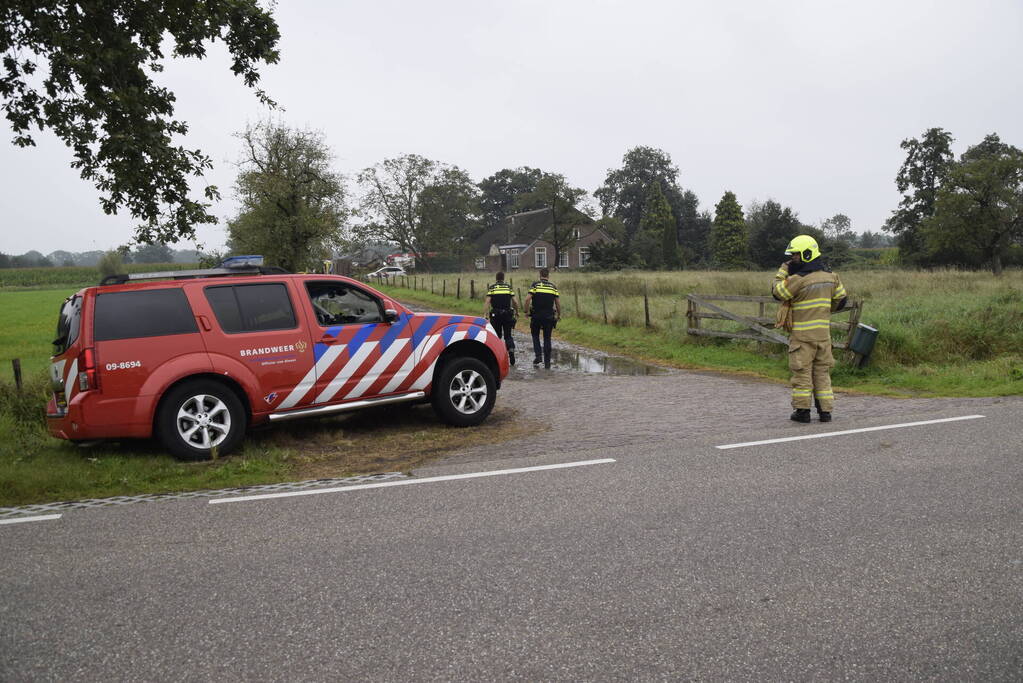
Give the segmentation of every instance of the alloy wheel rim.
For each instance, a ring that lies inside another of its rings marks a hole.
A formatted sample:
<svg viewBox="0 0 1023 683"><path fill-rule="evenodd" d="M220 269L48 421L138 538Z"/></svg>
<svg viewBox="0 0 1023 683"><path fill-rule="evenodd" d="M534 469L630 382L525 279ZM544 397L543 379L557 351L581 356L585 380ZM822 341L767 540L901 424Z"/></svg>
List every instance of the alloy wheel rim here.
<svg viewBox="0 0 1023 683"><path fill-rule="evenodd" d="M179 435L188 445L200 449L211 449L221 444L227 437L231 428L231 416L227 405L215 395L199 394L186 399L179 408L176 419L176 424Z"/></svg>
<svg viewBox="0 0 1023 683"><path fill-rule="evenodd" d="M467 369L456 374L452 380L449 389L449 397L452 404L459 412L468 415L474 414L483 408L487 400L488 392L486 382L482 375L475 370Z"/></svg>

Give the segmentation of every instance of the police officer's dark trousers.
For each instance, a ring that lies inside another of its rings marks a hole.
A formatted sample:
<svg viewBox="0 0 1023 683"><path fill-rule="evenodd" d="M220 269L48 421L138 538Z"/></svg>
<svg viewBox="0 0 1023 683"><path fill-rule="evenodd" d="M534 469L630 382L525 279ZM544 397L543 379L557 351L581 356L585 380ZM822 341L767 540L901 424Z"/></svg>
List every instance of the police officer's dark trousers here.
<svg viewBox="0 0 1023 683"><path fill-rule="evenodd" d="M514 313L510 310L496 310L491 312L490 317L490 323L494 328L499 339L503 339L509 353L514 353L515 347L515 342L512 333L514 317Z"/></svg>
<svg viewBox="0 0 1023 683"><path fill-rule="evenodd" d="M533 344L535 360L542 358L545 367L549 367L551 359L551 337L555 324L555 317L551 314L546 315L542 314L532 316L530 322L530 328ZM542 331L543 337L543 344L541 348L540 335Z"/></svg>

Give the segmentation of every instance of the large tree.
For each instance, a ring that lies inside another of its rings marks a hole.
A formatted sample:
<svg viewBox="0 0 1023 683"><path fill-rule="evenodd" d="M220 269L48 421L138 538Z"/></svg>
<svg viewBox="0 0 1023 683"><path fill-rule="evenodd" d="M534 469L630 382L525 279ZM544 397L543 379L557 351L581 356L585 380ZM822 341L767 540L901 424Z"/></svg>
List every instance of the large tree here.
<svg viewBox="0 0 1023 683"><path fill-rule="evenodd" d="M109 215L125 209L140 222L134 238L142 243L169 242L195 237L195 225L217 222L209 210L209 202L220 198L216 186L206 185L198 200L189 193L190 177L199 177L212 165L208 156L174 143L189 130L185 122L174 119L175 95L152 80L163 69L167 47L173 57L205 57L207 43L222 40L232 56L231 70L253 89L259 82L258 64L278 62L279 30L269 11L254 0L154 0L143 2L128 0L6 0L0 4L0 52L4 53L0 82L0 102L14 133L14 144L22 147L35 145L32 129L49 129L74 151L72 167L99 189L102 209ZM264 103L273 104L261 90L256 94Z"/></svg>
<svg viewBox="0 0 1023 683"><path fill-rule="evenodd" d="M752 262L761 269L773 268L786 259L783 252L793 237L801 233L802 226L797 215L790 207L782 207L779 202L770 199L762 203L753 202L746 213L746 221L749 238L749 252Z"/></svg>
<svg viewBox="0 0 1023 683"><path fill-rule="evenodd" d="M488 228L495 227L508 215L516 211L525 211L542 208L543 204L530 205L522 200L523 196L535 193L544 174L539 168L521 167L514 169L503 169L484 179L478 184L480 191L480 211L483 227ZM541 197L536 197L537 202L543 201Z"/></svg>
<svg viewBox="0 0 1023 683"><path fill-rule="evenodd" d="M674 215L681 215L682 203L682 192L678 184L679 171L666 152L656 148L641 146L630 150L624 155L621 168L608 171L604 184L594 192L604 214L619 218L625 225L625 243L630 245L639 228L648 197L655 183L659 183L662 191Z"/></svg>
<svg viewBox="0 0 1023 683"><path fill-rule="evenodd" d="M886 223L885 230L895 234L901 260L918 265L927 265L927 249L920 232L920 225L923 220L933 215L938 191L947 178L954 162L951 146L953 139L950 133L941 128L934 127L924 132L920 139L910 138L903 140L900 147L908 153L896 177L896 185L902 196L899 206Z"/></svg>
<svg viewBox="0 0 1023 683"><path fill-rule="evenodd" d="M711 261L710 238L712 219L708 212L699 212L699 201L697 196L692 190L686 190L681 197L680 208L676 218L683 262L687 264L706 264Z"/></svg>
<svg viewBox="0 0 1023 683"><path fill-rule="evenodd" d="M364 193L361 202L361 213L368 221L358 228L363 238L394 243L424 262L431 253L455 254L466 238L458 232L470 225L477 215L476 188L462 170L415 154L407 154L364 169L357 177Z"/></svg>
<svg viewBox="0 0 1023 683"><path fill-rule="evenodd" d="M344 226L347 216L343 178L331 169L332 154L320 133L267 122L249 127L239 135L244 149L236 185L236 194L240 204L239 214L228 222L229 247L236 252L263 254L268 264L277 265L289 270L297 270L316 265L342 243Z"/></svg>
<svg viewBox="0 0 1023 683"><path fill-rule="evenodd" d="M968 149L949 173L945 185L938 191L933 215L922 221L921 231L931 252L945 254L952 262L970 264L988 263L996 276L1002 273L1002 260L1011 245L1023 241L1023 151L1001 142L998 135L990 134L980 143Z"/></svg>
<svg viewBox="0 0 1023 683"><path fill-rule="evenodd" d="M471 249L473 237L478 233L478 214L479 190L467 173L456 167L441 167L419 195L418 207L421 235L423 243L433 245L432 250L454 255L464 255ZM431 260L428 254L424 262L429 269Z"/></svg>
<svg viewBox="0 0 1023 683"><path fill-rule="evenodd" d="M651 269L667 268L672 269L678 268L680 259L675 218L659 184L655 183L650 191L638 231L633 241L634 250L645 266Z"/></svg>
<svg viewBox="0 0 1023 683"><path fill-rule="evenodd" d="M514 205L516 211L526 211L538 208L549 208L551 212L551 226L540 237L551 244L554 250L552 265L557 266L560 262L560 255L572 247L578 240L581 234L577 232L578 226L591 224L593 220L578 207L587 195L585 190L571 186L563 174L543 173L534 191L519 195Z"/></svg>
<svg viewBox="0 0 1023 683"><path fill-rule="evenodd" d="M742 209L732 191L726 191L715 208L715 216L711 233L711 241L714 265L719 268L732 269L745 268L748 264L748 242L747 229Z"/></svg>

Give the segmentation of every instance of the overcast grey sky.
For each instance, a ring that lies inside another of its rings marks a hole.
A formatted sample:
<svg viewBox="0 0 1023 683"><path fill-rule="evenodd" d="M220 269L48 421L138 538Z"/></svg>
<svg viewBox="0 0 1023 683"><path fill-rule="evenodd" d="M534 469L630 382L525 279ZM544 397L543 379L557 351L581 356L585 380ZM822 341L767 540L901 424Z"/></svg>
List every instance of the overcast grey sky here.
<svg viewBox="0 0 1023 683"><path fill-rule="evenodd" d="M849 215L856 231L878 230L899 199L893 180L903 157L899 142L936 125L954 134L957 154L992 131L1011 144L1023 145L1023 1L797 1L678 2L633 0L568 0L311 2L281 0L275 14L282 32L280 64L264 69L264 87L287 111L277 115L285 124L320 129L335 152L337 170L350 175L387 157L413 152L466 169L477 181L502 168L528 165L562 173L592 194L631 146L650 145L667 151L681 171L681 185L697 192L703 209L711 210L725 190L733 190L742 204L773 198L813 223L840 212ZM1 252L107 249L132 239L131 218L104 216L93 188L69 168L70 152L51 136L39 135L37 148L15 149L5 119L0 155ZM208 179L220 187L225 199L214 208L222 224L200 230L200 240L212 249L224 244L224 220L236 210L231 191L240 149L234 133L269 114L230 71L219 44L205 61L175 60L161 76L178 97L178 116L192 125L186 146L203 148L216 163Z"/></svg>

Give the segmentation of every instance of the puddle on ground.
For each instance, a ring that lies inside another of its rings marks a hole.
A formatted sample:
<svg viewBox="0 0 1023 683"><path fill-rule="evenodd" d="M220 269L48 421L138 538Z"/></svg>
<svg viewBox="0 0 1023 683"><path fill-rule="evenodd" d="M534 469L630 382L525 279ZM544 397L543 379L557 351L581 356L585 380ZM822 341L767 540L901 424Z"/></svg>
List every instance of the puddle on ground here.
<svg viewBox="0 0 1023 683"><path fill-rule="evenodd" d="M579 372L589 374L622 375L632 376L665 374L670 371L666 368L649 364L621 356L609 355L602 352L579 347L554 339L552 346L552 370ZM531 337L515 333L517 362L515 370L520 370L519 374L537 371L543 372L545 367L532 365L533 354Z"/></svg>
<svg viewBox="0 0 1023 683"><path fill-rule="evenodd" d="M552 348L552 368L572 370L585 373L596 374L621 375L645 375L664 374L667 369L618 356L597 355L575 349Z"/></svg>

